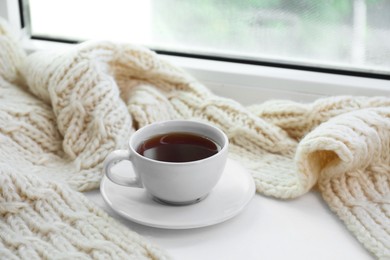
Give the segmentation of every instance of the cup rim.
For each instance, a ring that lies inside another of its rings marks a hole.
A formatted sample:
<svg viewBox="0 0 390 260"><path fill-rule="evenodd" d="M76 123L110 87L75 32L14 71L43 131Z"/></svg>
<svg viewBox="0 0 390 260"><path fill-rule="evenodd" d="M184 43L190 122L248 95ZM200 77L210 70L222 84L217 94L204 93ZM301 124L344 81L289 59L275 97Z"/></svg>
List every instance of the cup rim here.
<svg viewBox="0 0 390 260"><path fill-rule="evenodd" d="M192 120L163 120L165 121L160 121L149 124L135 131L131 136L128 141L128 145L131 152L131 154L150 162L167 165L188 165L201 163L205 161L210 160L225 153L228 148L229 144L229 140L226 134L219 128L215 126L205 122ZM172 123L185 123L198 124L206 126L212 129L220 134L223 140L223 145L221 145L221 150L215 154L206 158L198 160L185 162L173 162L161 161L153 159L143 156L136 151L136 147L131 146L133 140L139 131L143 131L143 129L149 128L159 124L167 124L167 123L171 124Z"/></svg>

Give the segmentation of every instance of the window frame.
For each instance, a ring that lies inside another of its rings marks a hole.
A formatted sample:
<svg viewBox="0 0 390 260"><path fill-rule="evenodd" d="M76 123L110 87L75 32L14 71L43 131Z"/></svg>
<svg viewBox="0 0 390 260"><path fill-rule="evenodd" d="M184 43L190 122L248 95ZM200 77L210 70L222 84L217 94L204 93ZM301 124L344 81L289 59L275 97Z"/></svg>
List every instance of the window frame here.
<svg viewBox="0 0 390 260"><path fill-rule="evenodd" d="M211 89L217 94L235 99L247 105L261 102L268 99L290 99L300 101L310 101L320 97L337 95L386 96L390 95L390 75L373 76L369 73L352 73L330 69L316 68L308 68L303 66L287 65L264 62L251 62L235 61L228 58L212 57L204 57L193 54L181 54L156 50L163 58L182 68ZM72 43L41 39L29 36L29 28L24 27L24 19L21 15L21 6L24 1L5 0L0 3L0 10L4 10L0 15L5 16L11 26L16 29L22 28L23 46L29 52L51 48L68 48Z"/></svg>

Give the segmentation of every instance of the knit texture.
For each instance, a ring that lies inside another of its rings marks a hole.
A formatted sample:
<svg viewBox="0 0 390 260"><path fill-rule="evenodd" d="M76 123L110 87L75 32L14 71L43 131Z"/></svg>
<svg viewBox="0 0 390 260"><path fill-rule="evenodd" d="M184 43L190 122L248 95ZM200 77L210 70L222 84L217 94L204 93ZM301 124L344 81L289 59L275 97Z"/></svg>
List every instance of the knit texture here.
<svg viewBox="0 0 390 260"><path fill-rule="evenodd" d="M112 150L125 147L128 139L133 131L152 122L171 119L188 119L208 122L222 129L228 135L230 142L230 156L239 161L251 172L259 193L284 199L295 198L304 194L317 185L329 207L343 220L348 228L367 249L379 258L390 258L390 99L386 97L356 97L346 96L321 99L309 104L302 104L290 101L270 101L262 104L245 107L232 100L217 96L189 75L168 63L150 50L137 46L107 42L89 42L77 45L67 50L37 52L26 57L18 47L7 39L1 41L0 52L0 165L11 165L13 174L32 174L43 179L64 183L77 190L82 191L98 187L102 174L101 169L104 158ZM2 196L7 198L7 189L3 189Z"/></svg>
<svg viewBox="0 0 390 260"><path fill-rule="evenodd" d="M80 125L80 114L66 115L66 109L72 113L82 108L76 104L65 103L78 94L61 93L57 98L58 103L53 105L39 93L35 96L31 94L21 73L26 57L15 38L11 36L4 23L0 19L0 259L168 259L170 258L165 252L118 223L79 193L71 189L69 185L78 190L83 190L98 186L101 175L98 165L109 150L116 148L116 143L123 143L132 128L129 115L121 118L120 110L126 111L124 105L107 106L107 102L117 102L118 89L108 90L107 83L98 85L105 93L91 104L92 109L97 106L103 106L98 119L89 118L87 123ZM128 128L115 127L124 123ZM111 124L105 124L104 120L109 120Z"/></svg>
<svg viewBox="0 0 390 260"><path fill-rule="evenodd" d="M0 165L0 181L1 185L0 210L1 217L0 226L0 259L7 259L132 259L136 260L147 259L168 259L162 251L149 243L137 234L120 225L105 213L90 202L81 194L70 189L65 185L39 180L33 176L23 175L6 165Z"/></svg>

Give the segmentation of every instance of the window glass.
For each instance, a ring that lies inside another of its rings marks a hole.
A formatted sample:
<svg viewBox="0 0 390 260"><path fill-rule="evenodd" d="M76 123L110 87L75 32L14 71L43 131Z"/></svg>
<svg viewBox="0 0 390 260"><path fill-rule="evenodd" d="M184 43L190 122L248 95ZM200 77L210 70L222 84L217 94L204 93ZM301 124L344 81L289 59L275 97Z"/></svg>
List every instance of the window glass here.
<svg viewBox="0 0 390 260"><path fill-rule="evenodd" d="M242 60L261 61L358 71L386 74L390 73L390 1L386 0L205 0L185 1L181 0L31 0L23 2L32 36L54 39L71 40L104 39L142 44L154 49L159 50L234 58Z"/></svg>

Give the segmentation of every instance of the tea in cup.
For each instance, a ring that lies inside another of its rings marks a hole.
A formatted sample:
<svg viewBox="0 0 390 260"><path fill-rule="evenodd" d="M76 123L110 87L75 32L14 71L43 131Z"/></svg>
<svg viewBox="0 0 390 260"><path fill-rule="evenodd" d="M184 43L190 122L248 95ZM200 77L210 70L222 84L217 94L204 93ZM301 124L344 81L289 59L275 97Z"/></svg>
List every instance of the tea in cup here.
<svg viewBox="0 0 390 260"><path fill-rule="evenodd" d="M105 175L113 182L120 185L143 188L157 201L175 205L185 205L199 202L207 196L218 182L224 170L228 153L228 139L225 133L217 127L201 122L185 120L171 120L151 124L137 130L130 138L128 150L117 150L110 153L104 161L103 168ZM112 166L124 159L131 162L135 174L134 178L121 176L111 171Z"/></svg>

